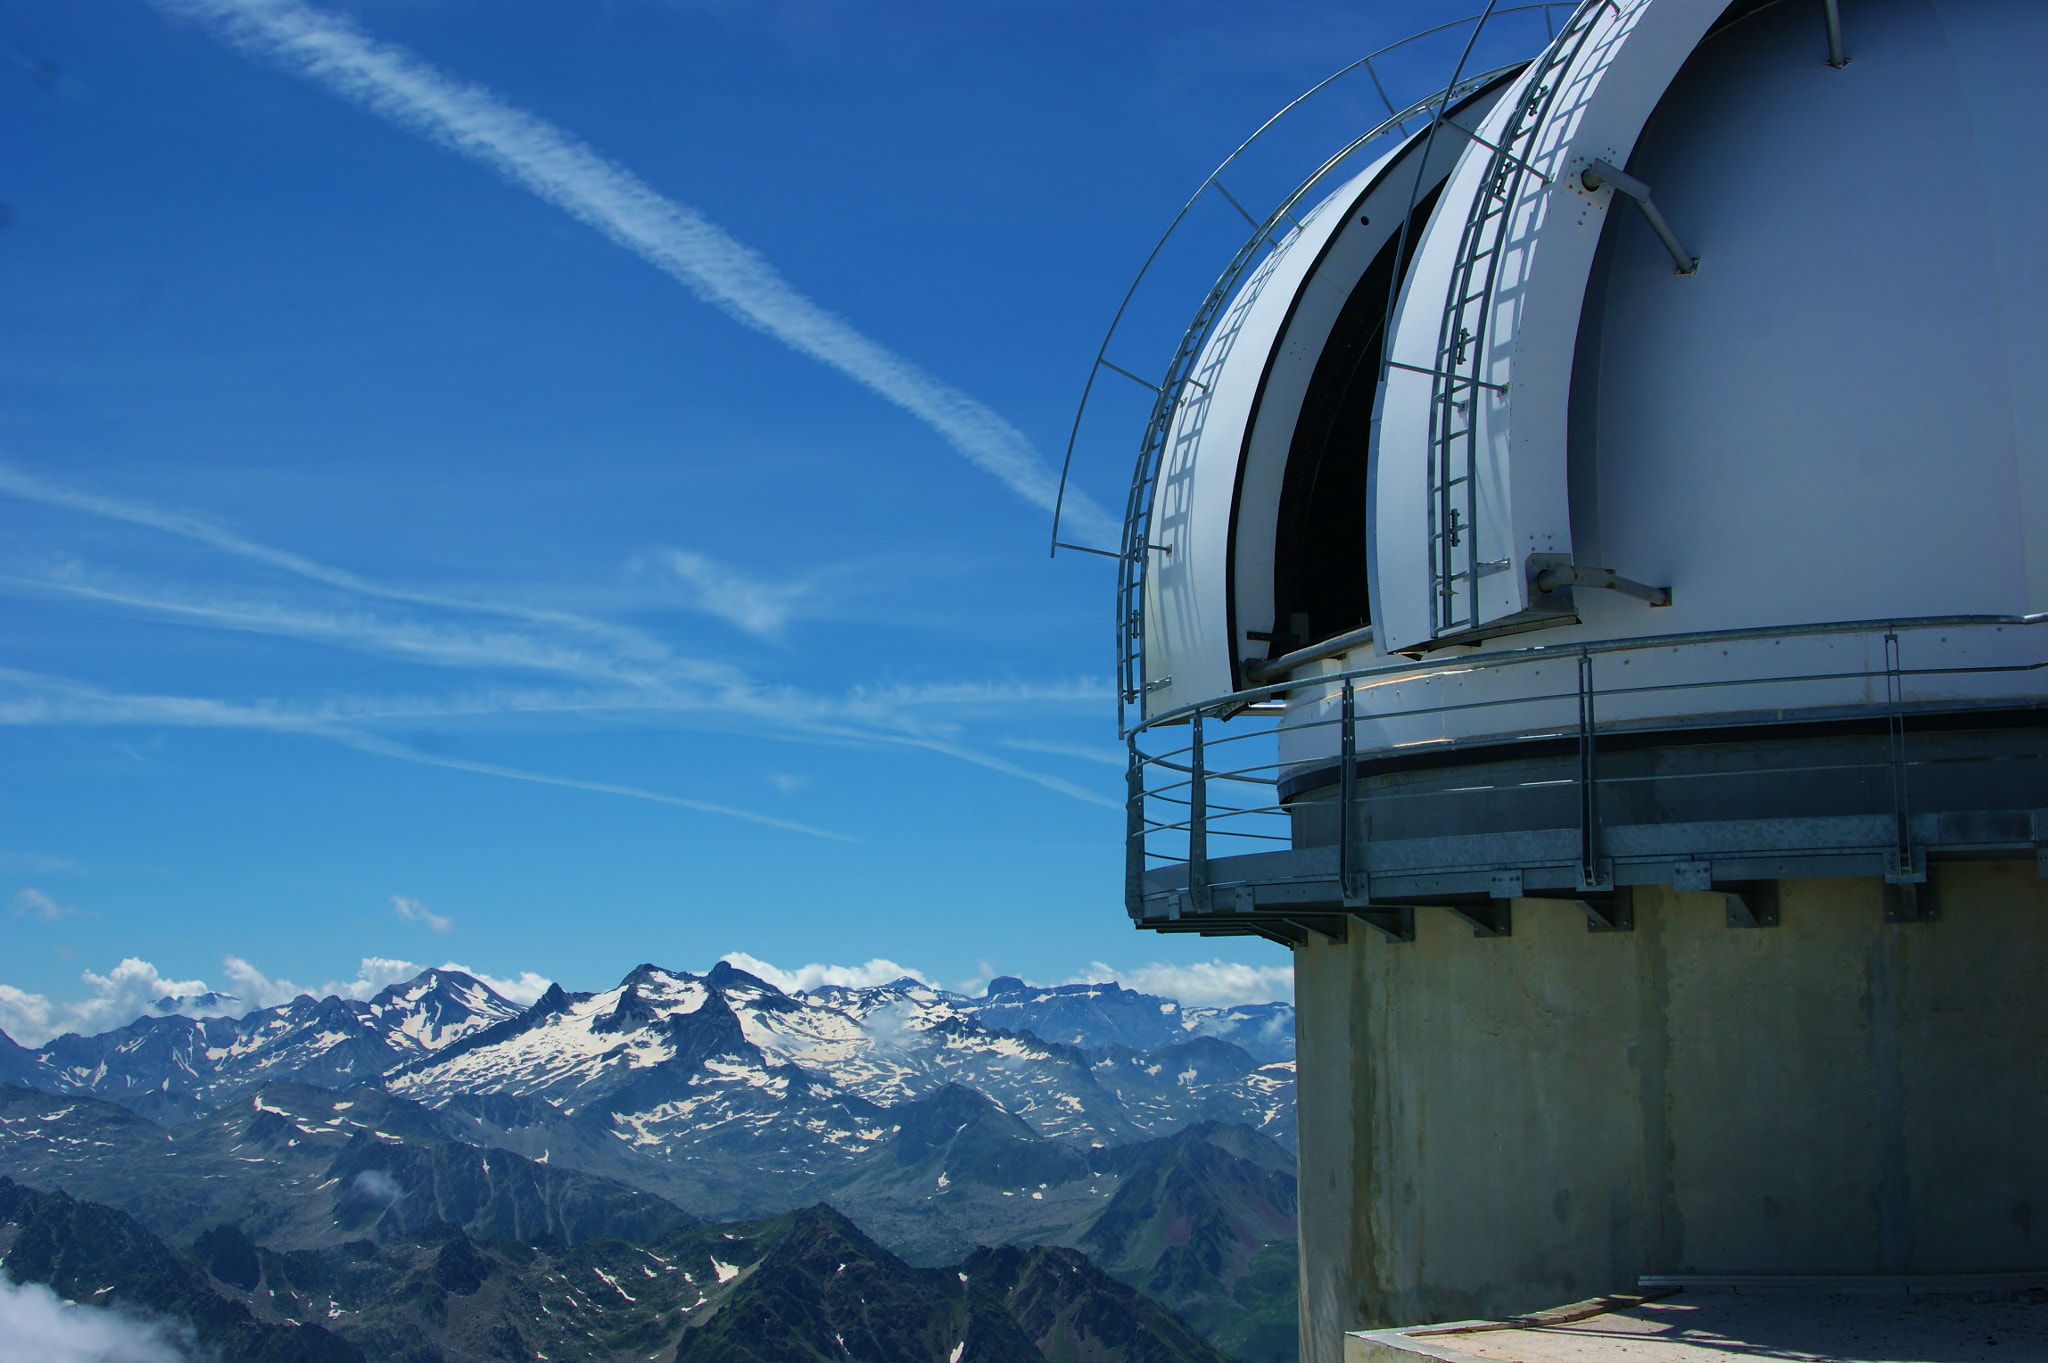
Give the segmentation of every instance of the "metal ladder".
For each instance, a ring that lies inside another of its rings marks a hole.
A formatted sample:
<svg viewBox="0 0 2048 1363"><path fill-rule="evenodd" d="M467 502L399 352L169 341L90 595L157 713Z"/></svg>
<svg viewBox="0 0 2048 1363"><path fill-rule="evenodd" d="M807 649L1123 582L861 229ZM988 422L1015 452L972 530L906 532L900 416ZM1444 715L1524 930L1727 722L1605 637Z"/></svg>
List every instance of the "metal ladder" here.
<svg viewBox="0 0 2048 1363"><path fill-rule="evenodd" d="M1480 624L1478 581L1483 572L1502 568L1479 560L1478 441L1477 403L1481 390L1501 390L1480 378L1507 229L1529 175L1549 180L1529 163L1539 133L1555 101L1562 78L1584 49L1600 12L1617 0L1586 0L1533 64L1527 89L1495 142L1472 141L1491 150L1480 192L1468 212L1452 271L1433 365L1428 456L1428 544L1433 636L1474 629Z"/></svg>

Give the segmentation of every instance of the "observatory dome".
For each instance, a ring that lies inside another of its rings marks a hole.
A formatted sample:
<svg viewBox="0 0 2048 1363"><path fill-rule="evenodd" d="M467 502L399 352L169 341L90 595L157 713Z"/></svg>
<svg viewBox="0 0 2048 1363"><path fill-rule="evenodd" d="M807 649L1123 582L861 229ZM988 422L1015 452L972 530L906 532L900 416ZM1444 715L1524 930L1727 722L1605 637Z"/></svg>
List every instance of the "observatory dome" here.
<svg viewBox="0 0 2048 1363"><path fill-rule="evenodd" d="M2048 1051L2048 590L2048 165L2032 138L2048 121L2048 3L2010 0L1584 0L1525 63L1467 73L1351 145L1389 148L1334 189L1284 201L1209 293L1159 389L1131 488L1116 609L1128 783L1125 908L1145 930L1264 937L1294 949L1299 1051L1303 1358L1336 1363L1346 1329L1513 1313L1655 1281L1877 1275L1894 1284L2048 1268L2032 1209L2048 1205Z"/></svg>
<svg viewBox="0 0 2048 1363"><path fill-rule="evenodd" d="M1836 70L1814 59L1822 28L1814 4L1662 0L1611 6L1532 67L1469 96L1303 216L1242 284L1185 383L1138 528L1146 553L1135 699L1150 721L1277 679L1273 661L1371 628L1373 639L1331 656L1441 658L1507 638L1529 644L1953 615L2017 616L2048 609L2048 339L2040 223L2048 220L2048 164L2029 144L2048 104L2023 55L2048 42L2048 9L2016 0L1871 0L1852 6L1853 58ZM1530 716L1497 712L1451 723L1446 738L1524 727ZM1774 671L1792 647L1820 658L1865 642L1832 636L1770 645ZM2013 658L2011 633L1988 626L1966 645L1988 660ZM1731 705L1839 703L1805 697L1729 696Z"/></svg>

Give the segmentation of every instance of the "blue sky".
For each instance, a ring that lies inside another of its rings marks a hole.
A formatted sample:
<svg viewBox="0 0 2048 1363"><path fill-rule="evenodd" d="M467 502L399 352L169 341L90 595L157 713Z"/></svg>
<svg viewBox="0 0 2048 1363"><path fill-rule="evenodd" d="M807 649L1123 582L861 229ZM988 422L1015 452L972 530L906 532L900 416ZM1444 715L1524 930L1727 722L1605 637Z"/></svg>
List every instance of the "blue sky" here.
<svg viewBox="0 0 2048 1363"><path fill-rule="evenodd" d="M1347 60L1464 9L1456 5L383 1L316 8L275 0L22 0L0 8L0 292L0 764L0 1023L19 1036L110 1020L160 988L202 983L263 1001L298 988L367 988L407 964L456 960L501 981L603 988L641 959L700 970L730 951L784 968L893 961L953 986L1008 972L1048 981L1102 973L1213 998L1284 995L1286 954L1260 942L1138 937L1121 914L1121 782L1111 683L1109 561L1045 553L1045 498L1099 334L1150 243L1210 167L1270 111ZM1152 371L1245 229L1222 203L1205 204L1167 255L1112 358ZM1354 81L1289 125L1231 188L1262 207L1382 107ZM1146 394L1127 383L1093 412L1079 456L1080 534L1103 539L1120 507ZM1418 96L1457 53L1440 45L1386 65L1397 98Z"/></svg>

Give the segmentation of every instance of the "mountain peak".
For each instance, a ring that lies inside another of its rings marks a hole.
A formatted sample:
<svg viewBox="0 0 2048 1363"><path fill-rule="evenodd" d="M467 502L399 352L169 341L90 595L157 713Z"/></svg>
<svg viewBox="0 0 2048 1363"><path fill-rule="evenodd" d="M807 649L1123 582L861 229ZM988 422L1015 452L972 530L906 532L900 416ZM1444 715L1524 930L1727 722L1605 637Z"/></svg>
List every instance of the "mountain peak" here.
<svg viewBox="0 0 2048 1363"><path fill-rule="evenodd" d="M242 1000L236 996L209 990L200 994L187 997L168 995L156 1001L152 1008L160 1015L168 1015L180 1012L188 1008L215 1011L221 1011L232 1005L240 1004Z"/></svg>
<svg viewBox="0 0 2048 1363"><path fill-rule="evenodd" d="M722 959L715 963L703 979L713 988L722 990L740 986L756 988L779 997L784 992L772 984L750 973L733 966L729 961Z"/></svg>
<svg viewBox="0 0 2048 1363"><path fill-rule="evenodd" d="M983 997L992 998L1000 994L1023 993L1028 989L1022 978L1012 976L1001 976L990 979Z"/></svg>

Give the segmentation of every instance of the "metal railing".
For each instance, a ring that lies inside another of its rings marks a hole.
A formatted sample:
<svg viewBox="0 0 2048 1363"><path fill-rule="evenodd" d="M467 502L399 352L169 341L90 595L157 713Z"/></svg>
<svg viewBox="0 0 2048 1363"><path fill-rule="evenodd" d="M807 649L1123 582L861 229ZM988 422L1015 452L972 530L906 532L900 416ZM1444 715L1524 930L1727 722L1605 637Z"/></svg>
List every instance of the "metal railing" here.
<svg viewBox="0 0 2048 1363"><path fill-rule="evenodd" d="M1851 719L1884 721L1883 754L1872 759L1877 788L1889 791L1895 843L1887 855L1888 875L1912 876L1908 724L1916 714L2048 702L2048 689L2032 676L2048 666L2048 615L1913 618L1678 634L1531 646L1421 662L1403 660L1269 684L1170 712L1134 727L1128 736L1126 900L1137 918L1148 870L1158 864L1186 863L1186 891L1198 908L1207 906L1210 861L1220 853L1295 849L1294 818L1304 805L1283 799L1282 784L1309 782L1319 792L1335 785L1338 875L1346 898L1365 899L1358 778L1362 760L1479 748L1508 755L1533 743L1574 746L1580 889L1604 888L1601 792L1629 779L1602 773L1600 743L1616 735ZM1738 660L1720 677L1707 659L1730 656L1733 646L1817 638L1862 642L1861 666L1750 667ZM2001 660L1957 659L1942 633L1930 649L1925 635L1962 630L2025 631ZM1423 741L1400 736L1423 721L1451 721L1469 736ZM1653 653L1682 654L1686 666L1660 674L1645 666ZM1361 728L1369 724L1381 741L1361 744Z"/></svg>
<svg viewBox="0 0 2048 1363"><path fill-rule="evenodd" d="M1052 554L1064 547L1119 560L1116 618L1119 729L1129 730L1125 711L1144 694L1143 595L1149 560L1156 547L1149 542L1151 505L1158 472L1178 414L1190 388L1202 389L1192 372L1229 302L1265 249L1298 227L1294 210L1336 173L1389 135L1411 136L1408 124L1422 119L1431 131L1453 103L1518 69L1527 58L1467 77L1462 70L1486 25L1518 15L1543 16L1542 44L1531 41L1531 54L1549 47L1558 36L1553 11L1575 16L1581 9L1607 0L1544 0L1538 3L1506 6L1491 4L1482 12L1415 33L1346 65L1272 115L1212 171L1178 212L1146 258L1112 318L1086 380L1065 451L1051 537ZM1109 359L1109 351L1139 289L1170 240L1204 196L1212 189L1252 226L1252 232L1212 284L1178 342L1161 381L1156 385ZM1121 545L1115 552L1060 540L1061 511L1082 424L1104 368L1144 386L1155 393L1129 488ZM1220 180L1283 119L1342 79L1360 71L1369 77L1389 116L1324 160L1262 219L1254 218ZM1426 39L1471 29L1451 81L1403 107L1397 107L1374 63Z"/></svg>

